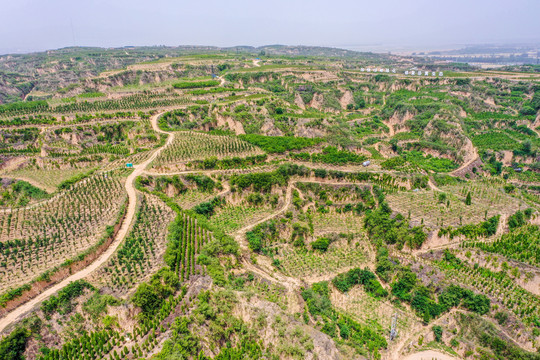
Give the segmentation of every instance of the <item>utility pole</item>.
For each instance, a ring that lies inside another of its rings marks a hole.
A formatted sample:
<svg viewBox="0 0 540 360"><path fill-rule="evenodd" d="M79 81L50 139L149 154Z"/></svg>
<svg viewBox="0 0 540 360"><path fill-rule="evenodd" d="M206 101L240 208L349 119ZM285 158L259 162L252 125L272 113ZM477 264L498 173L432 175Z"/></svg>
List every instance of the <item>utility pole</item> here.
<svg viewBox="0 0 540 360"><path fill-rule="evenodd" d="M390 339L391 341L395 339L397 335L397 324L398 314L399 313L395 312L392 317L392 322L391 326Z"/></svg>

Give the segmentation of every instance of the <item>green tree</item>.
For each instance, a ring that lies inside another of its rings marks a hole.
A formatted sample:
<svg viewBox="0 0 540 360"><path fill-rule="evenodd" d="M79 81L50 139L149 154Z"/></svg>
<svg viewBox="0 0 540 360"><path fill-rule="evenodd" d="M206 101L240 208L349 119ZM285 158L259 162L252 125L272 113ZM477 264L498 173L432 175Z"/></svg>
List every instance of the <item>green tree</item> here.
<svg viewBox="0 0 540 360"><path fill-rule="evenodd" d="M465 204L467 205L471 205L472 203L471 193L469 191L468 193L465 200Z"/></svg>
<svg viewBox="0 0 540 360"><path fill-rule="evenodd" d="M441 326L435 325L437 326L433 326L432 328L435 338L435 339L437 342L441 342L443 333L443 330Z"/></svg>
<svg viewBox="0 0 540 360"><path fill-rule="evenodd" d="M0 341L0 360L24 360L25 358L23 355L26 345L28 339L30 335L30 330L23 328L19 328L14 331L7 337Z"/></svg>

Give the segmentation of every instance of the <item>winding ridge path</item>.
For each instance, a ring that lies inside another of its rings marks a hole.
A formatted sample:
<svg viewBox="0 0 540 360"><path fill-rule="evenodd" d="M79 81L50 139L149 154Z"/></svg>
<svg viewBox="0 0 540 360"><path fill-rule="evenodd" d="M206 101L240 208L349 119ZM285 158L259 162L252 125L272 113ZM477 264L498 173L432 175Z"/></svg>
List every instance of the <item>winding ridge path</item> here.
<svg viewBox="0 0 540 360"><path fill-rule="evenodd" d="M142 174L146 168L160 153L165 148L171 144L174 139L174 134L159 129L157 122L158 118L163 112L163 111L151 117L152 128L157 132L168 135L168 140L163 146L155 150L153 154L146 160L140 164L134 166L134 170L128 177L125 184L125 188L128 196L128 206L124 220L114 240L104 253L101 254L98 259L87 267L73 274L62 281L50 287L37 296L25 303L21 305L0 319L0 333L8 326L17 321L27 313L31 311L34 307L66 286L71 282L84 278L104 264L116 250L127 235L136 213L136 205L137 199L134 184L136 177Z"/></svg>

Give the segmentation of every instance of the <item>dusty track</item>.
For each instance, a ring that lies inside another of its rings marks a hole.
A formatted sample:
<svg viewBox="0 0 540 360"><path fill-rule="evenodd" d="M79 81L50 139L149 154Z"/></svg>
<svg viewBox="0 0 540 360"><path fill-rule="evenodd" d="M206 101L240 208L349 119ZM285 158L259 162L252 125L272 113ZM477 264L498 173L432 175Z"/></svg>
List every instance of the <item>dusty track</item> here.
<svg viewBox="0 0 540 360"><path fill-rule="evenodd" d="M135 178L142 174L147 166L157 157L162 150L172 143L175 134L162 131L157 124L157 120L163 111L151 117L152 126L156 132L167 134L169 136L167 141L163 146L159 148L146 160L142 163L135 166L134 170L128 177L126 181L125 186L128 196L128 207L126 213L125 219L115 239L109 247L99 258L86 268L70 276L59 283L50 287L34 298L23 304L8 314L0 320L0 333L7 327L21 318L27 313L31 311L37 305L66 286L71 282L84 278L104 264L116 250L128 233L136 213L136 206L137 198L134 183Z"/></svg>
<svg viewBox="0 0 540 360"><path fill-rule="evenodd" d="M476 148L473 144L471 140L467 137L467 143L464 148L466 154L464 163L458 168L451 172L450 175L454 175L460 171L466 168L475 161L479 157L478 152Z"/></svg>

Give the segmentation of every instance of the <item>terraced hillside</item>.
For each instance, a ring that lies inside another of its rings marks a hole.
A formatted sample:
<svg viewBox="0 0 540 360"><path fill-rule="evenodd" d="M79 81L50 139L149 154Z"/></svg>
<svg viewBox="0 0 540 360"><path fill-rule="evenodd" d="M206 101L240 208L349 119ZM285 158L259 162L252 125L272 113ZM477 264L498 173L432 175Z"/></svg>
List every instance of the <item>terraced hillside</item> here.
<svg viewBox="0 0 540 360"><path fill-rule="evenodd" d="M275 46L260 48L136 48L120 59L118 49L96 59L101 50L62 49L45 58L41 54L18 56L0 61L0 71L7 66L19 75L10 78L12 88L0 94L0 352L0 359L327 359L416 359L426 356L449 359L537 359L540 346L540 273L537 241L540 230L540 77L534 73L485 70L453 63L433 63L429 59L357 53L338 49ZM81 72L77 80L55 70L52 60ZM16 102L22 90L27 100ZM32 89L20 85L32 81Z"/></svg>

